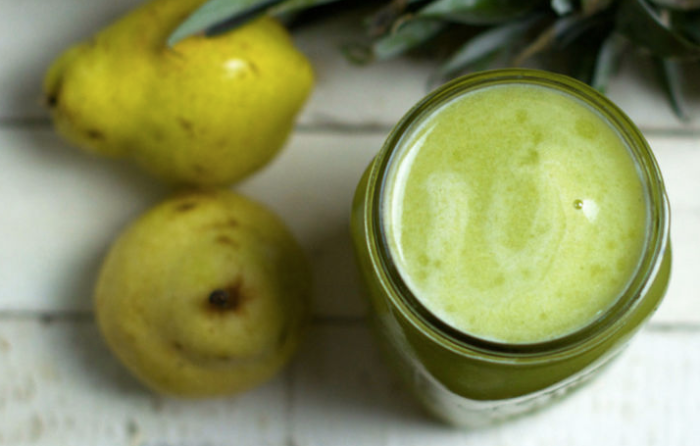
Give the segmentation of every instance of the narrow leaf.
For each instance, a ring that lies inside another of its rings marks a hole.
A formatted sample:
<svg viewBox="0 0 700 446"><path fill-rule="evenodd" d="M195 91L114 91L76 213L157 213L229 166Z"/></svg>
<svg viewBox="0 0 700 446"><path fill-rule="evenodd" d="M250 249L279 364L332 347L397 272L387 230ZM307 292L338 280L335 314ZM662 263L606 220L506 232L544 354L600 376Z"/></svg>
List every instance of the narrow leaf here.
<svg viewBox="0 0 700 446"><path fill-rule="evenodd" d="M589 40L593 40L594 31L602 28L607 30L612 29L613 21L611 14L599 14L591 16L587 16L580 14L574 14L557 20L554 27L554 43L558 49L563 49L585 36Z"/></svg>
<svg viewBox="0 0 700 446"><path fill-rule="evenodd" d="M610 7L615 0L581 0L581 9L584 15L589 16L597 13L606 9Z"/></svg>
<svg viewBox="0 0 700 446"><path fill-rule="evenodd" d="M517 40L537 22L541 18L541 14L517 22L509 23L492 28L479 34L471 39L454 53L446 63L439 69L438 74L443 77L448 77L467 68L469 66L480 60L485 56L489 55Z"/></svg>
<svg viewBox="0 0 700 446"><path fill-rule="evenodd" d="M560 46L566 46L570 41L570 36L577 36L585 29L580 26L584 22L584 18L578 15L571 14L556 19L553 23L545 29L518 54L514 60L514 65L520 65L530 58L538 54L550 49L556 45Z"/></svg>
<svg viewBox="0 0 700 446"><path fill-rule="evenodd" d="M671 28L669 21L665 19L644 0L620 0L617 16L617 29L638 45L648 50L655 55L662 58L691 59L700 58L700 44L687 39L683 34Z"/></svg>
<svg viewBox="0 0 700 446"><path fill-rule="evenodd" d="M700 0L650 0L650 2L658 6L670 9L682 10L686 10L700 9Z"/></svg>
<svg viewBox="0 0 700 446"><path fill-rule="evenodd" d="M346 44L341 46L341 51L347 60L351 62L359 65L363 65L371 62L373 59L372 49L371 46L362 44Z"/></svg>
<svg viewBox="0 0 700 446"><path fill-rule="evenodd" d="M573 12L575 8L574 0L551 0L550 6L557 14L561 16L566 15Z"/></svg>
<svg viewBox="0 0 700 446"><path fill-rule="evenodd" d="M686 12L674 11L671 15L671 23L673 28L684 35L690 40L700 44L700 10L692 13Z"/></svg>
<svg viewBox="0 0 700 446"><path fill-rule="evenodd" d="M373 37L378 37L385 34L392 26L406 11L409 4L408 0L392 0L371 15L366 21L366 25L369 35Z"/></svg>
<svg viewBox="0 0 700 446"><path fill-rule="evenodd" d="M448 75L442 75L439 71L429 77L426 83L426 90L431 91L448 80L456 77L467 72L474 72L483 71L488 69L501 61L505 61L508 59L509 49L508 47L503 47L475 59L467 66L460 70Z"/></svg>
<svg viewBox="0 0 700 446"><path fill-rule="evenodd" d="M473 25L494 24L514 19L523 15L537 7L549 3L545 0L435 0L417 12L418 17L432 18Z"/></svg>
<svg viewBox="0 0 700 446"><path fill-rule="evenodd" d="M680 79L679 66L672 61L665 59L655 57L654 60L656 65L658 77L666 94L670 104L674 112L678 118L684 121L688 121L688 117L685 112L682 93L680 87Z"/></svg>
<svg viewBox="0 0 700 446"><path fill-rule="evenodd" d="M447 26L444 22L433 20L429 20L409 19L401 25L393 32L375 42L372 47L372 52L375 59L383 60L391 58L417 46L427 41L436 35Z"/></svg>
<svg viewBox="0 0 700 446"><path fill-rule="evenodd" d="M579 43L570 48L570 51L575 52L576 56L570 63L569 67L563 67L566 74L584 83L591 84L595 69L599 47L586 44L583 44Z"/></svg>
<svg viewBox="0 0 700 446"><path fill-rule="evenodd" d="M607 91L609 81L619 67L619 61L621 55L628 43L627 39L617 33L613 33L604 41L599 52L596 60L594 72L591 81L592 86L603 93Z"/></svg>
<svg viewBox="0 0 700 446"><path fill-rule="evenodd" d="M209 0L196 10L172 32L167 41L168 45L172 46L189 36L202 33L213 35L235 28L263 13L270 7L285 0Z"/></svg>
<svg viewBox="0 0 700 446"><path fill-rule="evenodd" d="M550 48L554 40L555 30L555 25L551 25L545 29L523 49L514 57L513 65L518 66L522 65L527 60L535 55L540 53Z"/></svg>
<svg viewBox="0 0 700 446"><path fill-rule="evenodd" d="M291 13L312 8L315 7L337 2L342 0L287 0L271 8L270 13L275 15Z"/></svg>

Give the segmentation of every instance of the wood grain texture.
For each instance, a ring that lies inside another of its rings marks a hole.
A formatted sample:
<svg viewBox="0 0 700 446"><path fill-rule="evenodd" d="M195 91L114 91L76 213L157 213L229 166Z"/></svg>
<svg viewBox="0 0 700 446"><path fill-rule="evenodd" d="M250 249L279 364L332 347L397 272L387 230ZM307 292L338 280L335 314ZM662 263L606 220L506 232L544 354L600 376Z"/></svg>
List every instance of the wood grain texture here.
<svg viewBox="0 0 700 446"><path fill-rule="evenodd" d="M700 428L695 421L700 415L700 383L697 372L700 368L700 332L673 332L643 331L614 365L590 385L544 411L501 426L475 431L462 431L448 428L426 417L385 366L367 329L361 324L323 324L313 327L295 363L283 374L265 386L237 397L208 401L183 401L157 396L139 386L113 358L99 338L91 318L75 321L0 321L0 435L0 445L31 446L64 444L85 445L194 446L236 444L315 446L340 445L387 446L480 444L484 446L562 444L570 446L610 445L623 446L689 446L700 433Z"/></svg>
<svg viewBox="0 0 700 446"><path fill-rule="evenodd" d="M87 156L64 143L51 130L41 102L41 79L51 60L70 44L85 38L142 0L0 0L0 205L0 446L98 445L103 446L220 446L233 444L287 446L465 446L599 445L604 446L692 446L700 436L700 283L700 70L688 71L689 123L682 123L673 116L653 78L651 65L634 56L626 56L620 75L612 80L611 97L644 129L664 174L672 208L673 272L668 294L661 308L623 356L602 377L567 400L536 415L493 428L469 432L450 429L426 417L385 366L362 320L365 310L354 265L348 226L351 198L360 175L380 147L389 128L426 92L426 80L435 66L431 62L403 59L361 67L346 62L338 48L356 36L359 21L339 18L298 31L294 38L315 64L318 86L301 116L297 131L279 159L236 189L270 206L287 222L311 258L315 277L315 324L295 363L270 383L238 397L207 401L182 401L153 395L136 382L107 350L91 317L91 289L101 260L111 241L130 220L171 192L127 163Z"/></svg>
<svg viewBox="0 0 700 446"><path fill-rule="evenodd" d="M0 233L5 235L0 256L0 311L85 311L91 309L91 292L101 260L112 241L131 219L166 196L170 190L128 164L89 156L65 145L49 128L15 130L0 129L0 165L11 166L0 178L0 201L5 205L0 220ZM262 202L281 215L301 242L312 262L316 279L316 313L324 315L358 315L363 313L364 303L359 299L348 227L351 202L355 187L362 173L383 140L383 135L321 134L296 134L287 150L265 170L238 187L241 192Z"/></svg>
<svg viewBox="0 0 700 446"><path fill-rule="evenodd" d="M462 431L448 428L426 417L383 365L371 339L363 329L331 327L317 331L294 369L295 397L291 424L296 446L347 445L379 446L464 445L502 446L577 445L690 445L700 432L700 426L690 421L700 415L700 381L697 376L700 359L689 352L700 347L698 332L674 333L643 331L624 354L607 370L590 384L561 402L541 412L502 425L475 431Z"/></svg>
<svg viewBox="0 0 700 446"><path fill-rule="evenodd" d="M112 356L103 343L92 320L78 321L74 320L49 323L32 321L0 321L0 406L0 445L16 446L33 445L181 445L228 444L233 439L241 444L282 445L287 435L286 414L289 410L285 375L281 376L268 384L238 398L206 401L173 400L151 394L132 378Z"/></svg>
<svg viewBox="0 0 700 446"><path fill-rule="evenodd" d="M665 300L654 317L653 321L667 324L678 323L697 323L700 316L700 276L700 174L700 137L683 137L653 138L648 139L663 173L671 206L671 239L673 254L671 279Z"/></svg>

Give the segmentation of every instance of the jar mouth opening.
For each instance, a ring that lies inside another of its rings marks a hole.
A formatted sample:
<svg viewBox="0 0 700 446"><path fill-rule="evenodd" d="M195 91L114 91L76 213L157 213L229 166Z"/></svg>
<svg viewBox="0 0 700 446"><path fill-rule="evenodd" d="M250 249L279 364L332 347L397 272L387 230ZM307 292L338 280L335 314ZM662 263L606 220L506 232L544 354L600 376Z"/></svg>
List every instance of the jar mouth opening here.
<svg viewBox="0 0 700 446"><path fill-rule="evenodd" d="M616 322L628 316L644 297L658 272L668 243L669 221L669 208L660 171L646 141L632 121L616 106L601 94L587 85L565 76L531 69L502 69L482 72L462 77L444 85L428 95L411 109L392 130L377 158L372 171L372 179L377 185L369 196L367 212L373 233L377 235L371 248L378 252L379 267L393 293L388 293L393 304L408 320L427 329L429 334L457 348L464 348L498 356L539 355L567 351L597 339L601 342L615 331ZM457 97L485 88L504 85L529 85L547 88L566 94L594 108L615 130L627 146L638 170L648 202L648 219L645 248L635 273L622 293L609 308L584 326L570 333L540 342L518 343L496 341L469 334L454 327L438 317L419 301L405 281L394 262L385 227L383 208L390 184L390 168L397 160L402 144L420 124L442 105Z"/></svg>

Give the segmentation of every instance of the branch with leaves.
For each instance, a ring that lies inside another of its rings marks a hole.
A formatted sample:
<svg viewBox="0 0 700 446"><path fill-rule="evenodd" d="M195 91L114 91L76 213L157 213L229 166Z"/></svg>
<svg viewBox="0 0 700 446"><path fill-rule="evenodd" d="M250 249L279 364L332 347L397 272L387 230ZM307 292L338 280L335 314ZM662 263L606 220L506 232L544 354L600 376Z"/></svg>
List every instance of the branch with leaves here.
<svg viewBox="0 0 700 446"><path fill-rule="evenodd" d="M660 81L676 114L685 119L679 83L679 64L700 62L700 0L390 0L367 17L365 43L351 45L345 53L353 60L363 63L393 58L420 47L433 49L444 44L452 49L436 71L436 80L443 81L468 72L487 68L494 63L517 66L536 56L541 58L543 67L573 76L605 92L622 54L628 49L636 48L653 58ZM169 38L170 46L193 34L216 35L237 27L262 14L287 17L333 4L350 7L356 6L357 0L209 0L178 27ZM446 35L453 39L440 39Z"/></svg>

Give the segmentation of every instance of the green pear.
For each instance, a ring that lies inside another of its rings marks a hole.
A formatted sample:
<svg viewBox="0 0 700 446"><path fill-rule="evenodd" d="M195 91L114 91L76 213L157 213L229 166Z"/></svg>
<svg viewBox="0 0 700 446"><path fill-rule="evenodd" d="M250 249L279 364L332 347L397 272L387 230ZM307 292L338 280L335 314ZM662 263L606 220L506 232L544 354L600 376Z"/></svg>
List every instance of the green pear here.
<svg viewBox="0 0 700 446"><path fill-rule="evenodd" d="M252 173L270 161L287 140L297 114L311 91L313 80L312 69L306 57L295 48L287 31L275 20L265 17L217 37L192 36L168 48L166 40L175 27L205 0L156 0L145 4L85 42L70 48L53 63L45 77L44 86L45 97L58 132L83 149L106 156L131 158L151 173L171 182L199 185L217 185L230 184Z"/></svg>
<svg viewBox="0 0 700 446"><path fill-rule="evenodd" d="M273 214L259 204L226 190L187 192L165 201L134 222L113 244L102 266L95 291L95 308L98 324L110 348L134 375L151 388L162 393L186 397L204 397L233 394L253 387L269 379L286 364L297 348L308 320L311 286L309 265L301 249L283 223Z"/></svg>

